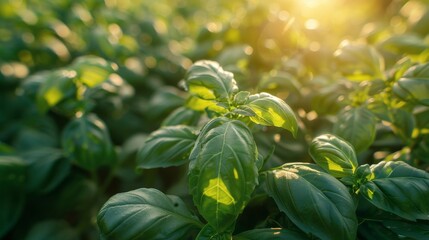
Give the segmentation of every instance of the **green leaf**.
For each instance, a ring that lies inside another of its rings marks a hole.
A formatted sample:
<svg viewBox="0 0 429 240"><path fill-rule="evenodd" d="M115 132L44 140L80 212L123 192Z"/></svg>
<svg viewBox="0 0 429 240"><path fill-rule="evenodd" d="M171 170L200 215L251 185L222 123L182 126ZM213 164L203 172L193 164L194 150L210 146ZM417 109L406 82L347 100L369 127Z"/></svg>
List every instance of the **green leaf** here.
<svg viewBox="0 0 429 240"><path fill-rule="evenodd" d="M217 232L223 232L231 227L248 202L253 191L257 183L257 174L256 159L258 155L256 146L251 132L245 124L237 120L232 120L225 118L215 118L205 125L198 136L195 146L190 155L189 178L189 189L193 197L194 203L197 207L200 213Z"/></svg>
<svg viewBox="0 0 429 240"><path fill-rule="evenodd" d="M198 218L189 211L182 200L175 196L168 196L155 189L150 189L142 188L128 192L116 194L107 201L98 213L97 222L103 239L119 239L123 240L134 239L143 239L147 240L164 239L185 239L190 230L201 228L203 224L199 222Z"/></svg>
<svg viewBox="0 0 429 240"><path fill-rule="evenodd" d="M76 78L76 72L71 70L58 70L50 73L41 85L38 91L37 96L37 105L39 109L43 112L56 105L65 99L73 98L75 95L77 90L74 81L75 76Z"/></svg>
<svg viewBox="0 0 429 240"><path fill-rule="evenodd" d="M300 232L286 229L276 228L265 228L263 229L254 229L246 231L236 235L234 235L233 239L236 240L255 240L271 239L298 240L308 240L308 236Z"/></svg>
<svg viewBox="0 0 429 240"><path fill-rule="evenodd" d="M342 110L338 115L338 119L334 127L333 133L338 136L342 138L354 146L356 152L360 152L368 148L373 142L375 138L376 130L376 126L377 120L374 114L365 108L363 107L358 107Z"/></svg>
<svg viewBox="0 0 429 240"><path fill-rule="evenodd" d="M392 221L386 220L382 222L385 227L398 234L399 235L409 237L416 240L425 240L429 239L429 222L418 221L418 222L395 221Z"/></svg>
<svg viewBox="0 0 429 240"><path fill-rule="evenodd" d="M312 234L322 239L328 239L333 240L337 239L342 240L348 239L353 240L356 238L356 233L358 224L355 212L355 205L353 200L346 187L334 177L326 173L314 164L296 163L288 163L277 169L267 172L266 177L266 188L267 192L275 201L280 210L284 212L301 230L308 234Z"/></svg>
<svg viewBox="0 0 429 240"><path fill-rule="evenodd" d="M28 164L28 168L27 172L28 176L28 182L26 185L27 192L34 193L40 193L44 194L50 192L60 184L66 177L69 174L71 166L69 161L64 157L61 151L57 149L47 148L43 148L35 150L29 151L22 154L23 160Z"/></svg>
<svg viewBox="0 0 429 240"><path fill-rule="evenodd" d="M26 164L20 159L15 157L7 156L0 156L0 226L0 238L2 238L15 224L20 216L23 209L25 198Z"/></svg>
<svg viewBox="0 0 429 240"><path fill-rule="evenodd" d="M267 126L274 126L283 128L291 132L295 137L298 130L296 115L295 117L293 110L281 99L270 94L266 93L261 93L259 94L251 95L246 105L244 105L252 110L256 115L249 118L255 123Z"/></svg>
<svg viewBox="0 0 429 240"><path fill-rule="evenodd" d="M363 221L360 225L359 224L358 235L362 237L362 239L367 239L388 240L399 240L404 238L399 238L399 236L394 232L385 227L383 224L377 221Z"/></svg>
<svg viewBox="0 0 429 240"><path fill-rule="evenodd" d="M90 114L77 117L68 123L62 133L62 144L65 155L73 161L79 166L88 170L92 170L102 166L115 164L116 160L116 154L113 145L112 145L108 131L104 123L94 114Z"/></svg>
<svg viewBox="0 0 429 240"><path fill-rule="evenodd" d="M227 101L231 98L234 93L238 91L238 88L236 83L231 72L225 71L222 68L217 62L204 60L205 61L199 61L193 64L189 69L185 77L186 81L186 85L188 90L191 94L203 99L208 100L212 100Z"/></svg>
<svg viewBox="0 0 429 240"><path fill-rule="evenodd" d="M429 198L429 173L412 167L404 162L387 162L383 161L370 167L370 175L364 176L369 180L360 185L359 192L369 201L377 207L381 209L395 214L408 220L414 221L418 219L429 220L429 204L426 203Z"/></svg>
<svg viewBox="0 0 429 240"><path fill-rule="evenodd" d="M394 84L393 88L393 92L400 98L406 101L412 102L424 105L429 106L429 63L428 63L410 67L401 78Z"/></svg>
<svg viewBox="0 0 429 240"><path fill-rule="evenodd" d="M345 177L353 175L354 172L358 165L355 152L352 146L347 142L333 135L329 134L325 134L316 138L312 141L310 145L309 152L314 161L320 166L327 171L333 176L338 178Z"/></svg>
<svg viewBox="0 0 429 240"><path fill-rule="evenodd" d="M232 238L232 237L231 233L218 233L213 227L208 224L206 224L201 230L198 235L197 234L196 240L231 240Z"/></svg>
<svg viewBox="0 0 429 240"><path fill-rule="evenodd" d="M178 166L188 162L189 155L195 143L197 137L192 128L181 125L179 126L171 126L162 128L152 133L147 139L138 153L137 157L138 167L146 169L162 167Z"/></svg>
<svg viewBox="0 0 429 240"><path fill-rule="evenodd" d="M184 125L193 126L197 125L198 122L201 116L201 112L196 111L186 107L179 107L174 111L162 122L162 126L167 126Z"/></svg>
<svg viewBox="0 0 429 240"><path fill-rule="evenodd" d="M337 69L343 73L347 78L351 80L358 81L370 80L379 78L384 79L384 61L383 57L379 54L375 48L371 46L362 44L345 44L338 49L334 54L336 62L338 67Z"/></svg>
<svg viewBox="0 0 429 240"><path fill-rule="evenodd" d="M94 56L83 56L76 59L70 67L75 70L77 74L77 79L81 82L87 86L91 88L96 86L107 80L109 78L110 74L114 72L117 67L114 63L109 62L102 58Z"/></svg>
<svg viewBox="0 0 429 240"><path fill-rule="evenodd" d="M70 226L67 222L58 220L48 220L36 224L33 226L26 236L25 240L38 240L42 239L47 240L55 240L59 239L66 240L78 240L79 238L78 232L70 227Z"/></svg>
<svg viewBox="0 0 429 240"><path fill-rule="evenodd" d="M416 35L408 34L401 34L403 35L399 35L393 36L387 39L380 44L380 48L381 47L389 51L400 54L419 54L428 49L429 49L429 45L425 43L424 39Z"/></svg>

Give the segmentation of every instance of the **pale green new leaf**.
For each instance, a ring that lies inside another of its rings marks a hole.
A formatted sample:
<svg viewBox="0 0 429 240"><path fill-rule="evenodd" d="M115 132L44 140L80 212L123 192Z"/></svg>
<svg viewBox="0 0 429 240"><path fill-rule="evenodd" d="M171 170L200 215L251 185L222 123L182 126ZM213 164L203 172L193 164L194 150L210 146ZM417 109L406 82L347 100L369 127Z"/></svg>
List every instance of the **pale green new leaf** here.
<svg viewBox="0 0 429 240"><path fill-rule="evenodd" d="M171 126L162 128L154 132L148 137L139 151L137 156L138 166L140 168L146 169L162 167L178 166L188 162L189 155L193 147L197 137L192 128L186 126L181 125L177 126Z"/></svg>
<svg viewBox="0 0 429 240"><path fill-rule="evenodd" d="M62 133L62 143L63 149L67 157L71 159L75 163L81 167L89 170L97 168L101 166L112 165L116 162L116 154L107 129L104 123L95 114L82 115L84 116L77 117L68 123Z"/></svg>
<svg viewBox="0 0 429 240"><path fill-rule="evenodd" d="M429 196L429 173L411 166L403 162L387 162L383 161L370 167L371 172L369 176L365 176L368 180L363 183L359 189L359 193L361 194L373 204L380 209L393 213L405 219L414 221L418 219L429 220L429 206L428 202Z"/></svg>
<svg viewBox="0 0 429 240"><path fill-rule="evenodd" d="M297 121L296 117L292 109L281 99L277 97L267 93L259 93L261 94L250 95L248 102L244 106L249 108L256 114L250 117L251 121L255 123L267 126L271 126L280 127L285 129L289 131L295 136L297 132L298 128Z"/></svg>
<svg viewBox="0 0 429 240"><path fill-rule="evenodd" d="M187 209L184 203L179 197L166 195L156 189L142 188L128 192L116 194L107 201L98 213L97 220L102 239L140 240L146 240L185 239L191 230L197 230L204 225Z"/></svg>
<svg viewBox="0 0 429 240"><path fill-rule="evenodd" d="M193 198L194 202L200 213L217 232L223 232L235 224L235 221L246 205L257 183L257 169L256 165L257 151L256 146L251 132L245 124L237 120L232 120L225 118L216 118L207 123L201 131L197 139L195 146L190 155L189 178L189 188Z"/></svg>
<svg viewBox="0 0 429 240"><path fill-rule="evenodd" d="M342 110L338 115L338 119L334 126L333 133L338 136L350 143L354 148L356 152L360 152L368 148L373 142L375 138L377 120L374 114L365 108L363 107L358 107Z"/></svg>
<svg viewBox="0 0 429 240"><path fill-rule="evenodd" d="M355 153L353 147L349 143L345 141L340 138L330 134L325 134L313 139L310 145L309 152L314 161L320 166L327 171L333 176L339 178L353 175L354 172L358 165Z"/></svg>
<svg viewBox="0 0 429 240"><path fill-rule="evenodd" d="M224 70L222 68L217 62L205 60L203 61L197 61L189 68L185 78L186 82L186 86L188 90L191 94L203 99L207 100L211 100L226 101L231 98L234 93L238 91L238 87L232 73Z"/></svg>
<svg viewBox="0 0 429 240"><path fill-rule="evenodd" d="M393 91L397 96L406 101L414 102L420 104L424 105L429 106L429 63L420 65L414 66L408 69L402 77L397 81L393 87Z"/></svg>
<svg viewBox="0 0 429 240"><path fill-rule="evenodd" d="M277 169L267 172L265 181L267 193L274 199L278 207L282 211L305 233L314 235L323 240L355 240L357 229L358 224L355 212L355 204L347 188L334 177L326 173L316 165L312 164L298 163L288 163Z"/></svg>

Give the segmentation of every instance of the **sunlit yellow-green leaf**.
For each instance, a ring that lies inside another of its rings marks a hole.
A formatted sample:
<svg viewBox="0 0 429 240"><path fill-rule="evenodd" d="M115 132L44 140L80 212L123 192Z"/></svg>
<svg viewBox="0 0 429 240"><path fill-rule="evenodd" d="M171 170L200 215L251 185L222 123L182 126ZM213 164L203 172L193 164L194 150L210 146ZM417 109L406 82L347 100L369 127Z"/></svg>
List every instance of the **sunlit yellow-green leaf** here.
<svg viewBox="0 0 429 240"><path fill-rule="evenodd" d="M75 69L78 75L77 78L84 84L89 87L93 87L98 85L108 79L109 75L114 72L115 66L114 64L107 61L102 58L93 56L84 56L77 59L73 62L72 68Z"/></svg>

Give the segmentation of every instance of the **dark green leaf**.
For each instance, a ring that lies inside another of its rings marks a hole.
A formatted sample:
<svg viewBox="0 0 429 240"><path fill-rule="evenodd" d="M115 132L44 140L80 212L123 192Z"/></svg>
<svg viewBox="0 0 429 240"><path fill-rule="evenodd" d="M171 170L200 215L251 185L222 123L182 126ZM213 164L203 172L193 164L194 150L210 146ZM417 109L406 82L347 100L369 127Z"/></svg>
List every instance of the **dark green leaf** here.
<svg viewBox="0 0 429 240"><path fill-rule="evenodd" d="M25 195L26 167L25 163L20 159L15 157L7 156L0 156L0 226L0 238L4 236L15 224L21 214L24 205Z"/></svg>
<svg viewBox="0 0 429 240"><path fill-rule="evenodd" d="M292 109L281 99L270 94L266 93L261 93L259 94L251 95L246 105L244 105L252 110L256 115L249 118L255 123L267 126L274 126L283 128L291 132L295 137L298 130L297 120Z"/></svg>
<svg viewBox="0 0 429 240"><path fill-rule="evenodd" d="M355 152L352 146L347 142L333 135L329 134L325 134L318 137L314 139L310 145L309 152L314 161L320 166L327 171L333 176L339 178L353 175L354 172L358 165Z"/></svg>
<svg viewBox="0 0 429 240"><path fill-rule="evenodd" d="M185 107L179 107L174 111L162 122L162 126L167 126L184 125L193 126L197 125L198 122L201 116L201 112L195 111L189 108Z"/></svg>
<svg viewBox="0 0 429 240"><path fill-rule="evenodd" d="M201 230L198 235L197 234L196 240L231 240L232 238L231 233L218 233L213 227L208 224L206 224Z"/></svg>
<svg viewBox="0 0 429 240"><path fill-rule="evenodd" d="M429 222L420 221L416 222L396 221L391 221L387 220L382 222L385 227L398 234L399 235L409 237L416 240L425 240L429 239Z"/></svg>
<svg viewBox="0 0 429 240"><path fill-rule="evenodd" d="M139 168L143 168L145 169L162 167L179 166L189 161L188 158L193 147L197 137L192 128L181 125L179 126L171 126L162 128L152 133L147 139L138 153L137 159Z"/></svg>
<svg viewBox="0 0 429 240"><path fill-rule="evenodd" d="M261 240L268 239L289 240L308 240L308 236L307 236L300 232L296 231L278 228L266 228L264 229L255 229L243 232L234 236L233 239L236 240Z"/></svg>
<svg viewBox="0 0 429 240"><path fill-rule="evenodd" d="M356 152L360 152L368 148L373 142L375 138L376 130L376 126L377 120L375 116L370 111L363 107L359 107L342 110L338 115L338 119L334 127L334 134L342 138L354 146Z"/></svg>
<svg viewBox="0 0 429 240"><path fill-rule="evenodd" d="M117 239L126 240L130 239L141 240L145 240L184 239L190 230L195 229L202 228L202 223L200 223L197 217L191 214L181 199L175 196L168 196L155 189L148 189L142 188L128 192L117 194L109 199L99 211L97 219L102 238L107 239Z"/></svg>
<svg viewBox="0 0 429 240"><path fill-rule="evenodd" d="M97 168L104 165L111 165L115 163L116 159L116 154L110 139L109 134L105 125L97 116L92 114L76 117L76 118L69 122L63 131L62 136L62 145L66 155L79 166L89 170Z"/></svg>
<svg viewBox="0 0 429 240"><path fill-rule="evenodd" d="M70 226L67 222L63 221L51 220L47 220L49 221L44 221L37 224L33 226L26 236L25 240L38 240L42 239L47 240L59 240L57 239L66 240L79 240L78 232L70 227Z"/></svg>
<svg viewBox="0 0 429 240"><path fill-rule="evenodd" d="M189 69L185 78L188 90L191 94L203 99L208 100L212 100L227 101L231 98L234 93L238 91L238 88L236 83L231 72L225 71L222 68L218 63L211 61L198 61L192 65Z"/></svg>
<svg viewBox="0 0 429 240"><path fill-rule="evenodd" d="M387 240L397 240L402 239L394 232L385 227L382 223L375 221L365 221L359 225L358 234L359 237L362 237L362 239L368 239Z"/></svg>
<svg viewBox="0 0 429 240"><path fill-rule="evenodd" d="M341 47L334 53L339 71L340 71L351 80L360 81L375 79L379 78L384 79L384 60L380 54L378 53L376 49L368 45L360 44L346 44Z"/></svg>
<svg viewBox="0 0 429 240"><path fill-rule="evenodd" d="M417 219L429 220L429 204L426 203L429 198L429 174L422 170L414 168L403 162L385 162L383 161L376 165L372 165L370 171L370 175L364 176L368 180L360 186L359 191L366 199L376 206L381 209L395 214L406 219L414 221Z"/></svg>
<svg viewBox="0 0 429 240"><path fill-rule="evenodd" d="M266 184L267 192L275 201L280 210L284 212L301 230L308 234L312 234L322 239L326 239L333 240L337 239L342 240L348 239L353 240L356 238L356 233L358 224L355 212L355 205L353 200L346 187L335 178L325 172L314 164L296 163L290 163L284 165L280 168L267 172L266 179Z"/></svg>
<svg viewBox="0 0 429 240"><path fill-rule="evenodd" d="M247 126L242 122L225 118L216 118L205 125L197 139L195 146L190 155L189 178L189 188L196 206L201 214L217 232L223 232L231 227L248 202L253 191L257 183L257 169L256 165L257 151L255 142L251 133Z"/></svg>
<svg viewBox="0 0 429 240"><path fill-rule="evenodd" d="M393 92L399 97L403 100L413 102L424 105L429 106L429 63L428 63L410 67L405 73L395 84L393 88Z"/></svg>
<svg viewBox="0 0 429 240"><path fill-rule="evenodd" d="M28 171L27 169L28 182L26 186L27 191L33 193L45 193L49 192L59 185L63 181L70 171L71 166L69 160L65 159L61 151L57 149L43 148L26 152L22 156L23 160L28 164Z"/></svg>

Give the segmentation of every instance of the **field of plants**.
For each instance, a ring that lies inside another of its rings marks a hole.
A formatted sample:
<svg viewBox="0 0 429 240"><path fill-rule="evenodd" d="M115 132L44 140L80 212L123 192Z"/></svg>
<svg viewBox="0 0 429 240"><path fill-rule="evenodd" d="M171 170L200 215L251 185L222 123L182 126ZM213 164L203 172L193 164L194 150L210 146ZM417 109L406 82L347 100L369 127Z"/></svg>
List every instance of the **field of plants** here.
<svg viewBox="0 0 429 240"><path fill-rule="evenodd" d="M165 0L152 1L136 0L1 0L0 5L0 239L11 240L94 240L210 239L257 240L267 239L316 240L429 239L429 0L385 0L363 1L331 0L236 0L201 1Z"/></svg>

